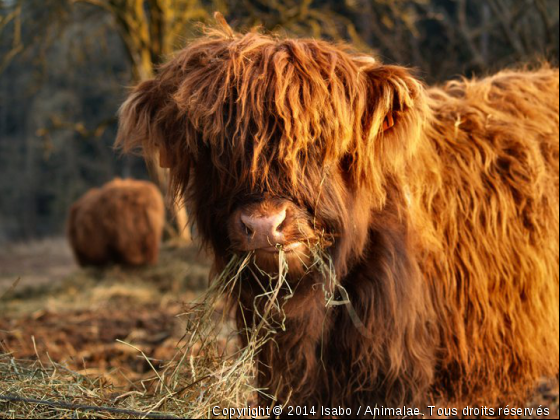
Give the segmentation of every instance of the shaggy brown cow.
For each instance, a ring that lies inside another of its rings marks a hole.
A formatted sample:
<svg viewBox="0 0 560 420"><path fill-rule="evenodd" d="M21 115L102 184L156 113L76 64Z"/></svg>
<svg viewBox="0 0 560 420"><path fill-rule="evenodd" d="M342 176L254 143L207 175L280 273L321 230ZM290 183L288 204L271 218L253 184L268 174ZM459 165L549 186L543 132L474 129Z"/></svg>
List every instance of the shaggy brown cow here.
<svg viewBox="0 0 560 420"><path fill-rule="evenodd" d="M274 274L280 246L286 251L292 296L285 304L285 327L260 353L260 385L292 405L356 408L361 405L394 406L438 401L443 404L510 404L523 399L538 377L559 373L559 72L545 65L536 70L505 71L487 79L454 81L440 88L427 88L405 68L387 65L342 46L315 40L282 39L258 33L238 34L225 26L190 44L159 70L158 76L137 86L121 110L120 145L127 151L142 145L148 155L159 152L162 165L170 167L173 192L185 197L201 237L213 250L218 272L235 252L255 251L255 263ZM312 251L318 249L329 255L352 306L325 306L325 292L330 286L320 271L312 269ZM249 321L255 295L264 293L253 277L247 276L238 294Z"/></svg>
<svg viewBox="0 0 560 420"><path fill-rule="evenodd" d="M111 264L119 264L135 266L157 263L165 216L165 209L162 194L154 184L144 181L116 179L99 189L93 189L88 192L72 206L68 223L68 236L78 262L83 266L101 266Z"/></svg>

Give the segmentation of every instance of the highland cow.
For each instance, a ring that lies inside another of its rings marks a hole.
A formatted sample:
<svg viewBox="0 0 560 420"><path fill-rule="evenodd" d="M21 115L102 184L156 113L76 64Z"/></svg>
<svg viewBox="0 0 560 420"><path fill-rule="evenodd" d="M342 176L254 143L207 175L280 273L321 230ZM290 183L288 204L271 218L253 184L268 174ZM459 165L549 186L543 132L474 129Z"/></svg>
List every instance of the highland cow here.
<svg viewBox="0 0 560 420"><path fill-rule="evenodd" d="M132 266L157 264L165 217L165 208L162 194L154 184L144 181L115 179L99 189L91 189L71 207L68 225L68 236L77 260L81 266L102 266L113 264Z"/></svg>
<svg viewBox="0 0 560 420"><path fill-rule="evenodd" d="M140 146L148 156L159 155L162 166L170 168L172 193L185 199L200 236L215 256L215 272L222 270L233 254L254 252L254 263L272 274L277 269L280 250L287 256L289 291L285 291L284 326L258 354L259 386L285 404L305 406L344 407L436 404L510 404L523 401L538 378L559 373L559 71L545 64L534 70L508 70L484 79L452 81L442 87L427 88L404 67L388 65L343 46L316 40L284 39L259 33L237 34L224 24L224 29L213 29L175 55L154 78L138 85L121 109L119 143L127 152ZM330 287L321 271L313 269L313 255L318 248L331 260L342 289L347 305L325 306L325 290ZM264 293L258 279L248 275L235 298L240 300L239 322L250 319L256 294Z"/></svg>

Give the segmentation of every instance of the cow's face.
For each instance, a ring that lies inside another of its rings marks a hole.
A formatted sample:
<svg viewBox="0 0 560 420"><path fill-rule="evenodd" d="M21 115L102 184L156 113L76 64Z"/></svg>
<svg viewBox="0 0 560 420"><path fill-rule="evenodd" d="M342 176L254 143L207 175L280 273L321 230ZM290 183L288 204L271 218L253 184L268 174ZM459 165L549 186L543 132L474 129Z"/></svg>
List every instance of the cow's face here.
<svg viewBox="0 0 560 420"><path fill-rule="evenodd" d="M189 212L195 219L197 230L201 237L210 243L218 255L254 253L258 267L268 272L278 270L280 253L285 256L291 274L300 275L311 269L316 258L326 252L332 255L347 238L359 241L367 232L369 200L364 189L356 189L348 174L347 162L331 165L323 165L319 159L310 157L303 166L297 170L302 172L298 183L294 185L285 172L271 169L266 176L257 169L254 175L267 181L262 183L218 170L212 160L212 152L200 152L196 161L192 162L187 199Z"/></svg>
<svg viewBox="0 0 560 420"><path fill-rule="evenodd" d="M281 40L256 33L238 35L216 31L189 46L161 69L157 77L138 85L122 108L119 141L127 150L141 144L148 155L159 155L161 165L169 168L174 192L185 198L201 238L214 248L215 254L225 260L229 254L254 252L260 266L269 271L278 266L278 254L286 254L291 272L301 272L312 266L316 253L329 252L341 268L364 249L371 211L384 205L386 185L413 151L422 122L422 87L405 69L381 65L371 58L349 53L347 48L313 40Z"/></svg>

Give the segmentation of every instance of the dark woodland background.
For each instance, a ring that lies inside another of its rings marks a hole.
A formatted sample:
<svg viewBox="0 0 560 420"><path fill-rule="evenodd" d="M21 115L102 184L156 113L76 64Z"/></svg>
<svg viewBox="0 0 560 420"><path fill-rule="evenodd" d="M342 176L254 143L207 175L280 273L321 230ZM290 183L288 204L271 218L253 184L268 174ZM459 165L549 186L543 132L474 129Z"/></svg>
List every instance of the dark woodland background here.
<svg viewBox="0 0 560 420"><path fill-rule="evenodd" d="M559 0L197 0L0 0L0 243L61 234L69 205L82 193L117 176L148 177L143 162L137 158L118 159L112 149L116 128L116 114L129 86L150 75L167 54L181 47L199 32L200 23L212 23L212 11L220 10L234 28L241 30L260 24L268 31L280 31L291 36L309 36L351 42L360 50L369 51L385 61L415 67L428 83L437 83L462 75L483 75L504 67L547 60L557 64L559 56Z"/></svg>

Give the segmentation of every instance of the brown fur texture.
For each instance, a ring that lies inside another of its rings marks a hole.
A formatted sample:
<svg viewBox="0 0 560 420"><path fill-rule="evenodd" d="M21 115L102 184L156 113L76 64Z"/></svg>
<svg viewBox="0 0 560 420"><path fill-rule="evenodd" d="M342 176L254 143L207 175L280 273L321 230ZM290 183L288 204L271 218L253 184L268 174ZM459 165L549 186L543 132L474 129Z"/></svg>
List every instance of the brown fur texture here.
<svg viewBox="0 0 560 420"><path fill-rule="evenodd" d="M208 31L206 36L186 47L161 68L156 78L138 85L122 108L119 143L127 152L141 146L148 156L159 153L170 168L173 192L185 198L202 239L213 249L218 272L236 250L227 232L236 209L280 199L288 200L301 210L300 223L312 227L321 247L334 260L334 268L354 307L354 315L343 306L326 308L321 272L309 272L289 262L294 295L285 305L285 327L259 355L260 385L290 405L340 406L422 404L435 400L443 404L510 404L523 399L538 377L558 374L559 364L559 72L547 66L534 70L505 71L486 79L453 81L442 87L427 88L405 68L386 65L343 46L315 40L282 39L258 33L238 34L228 28ZM247 278L238 295L248 313L259 288ZM391 115L396 126L384 131L382 123ZM356 328L356 314L364 325Z"/></svg>
<svg viewBox="0 0 560 420"><path fill-rule="evenodd" d="M162 194L154 184L144 181L115 179L99 189L91 189L71 207L68 223L68 236L78 263L83 266L103 266L111 264L119 264L131 266L157 264L165 217L165 208Z"/></svg>

